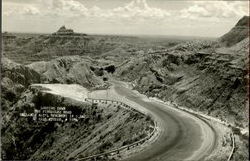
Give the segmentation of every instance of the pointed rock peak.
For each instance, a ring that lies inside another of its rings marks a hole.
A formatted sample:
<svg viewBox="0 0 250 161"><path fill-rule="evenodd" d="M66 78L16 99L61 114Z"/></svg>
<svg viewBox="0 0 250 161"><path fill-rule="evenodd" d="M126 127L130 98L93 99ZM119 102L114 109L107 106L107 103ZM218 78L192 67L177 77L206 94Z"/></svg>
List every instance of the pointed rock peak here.
<svg viewBox="0 0 250 161"><path fill-rule="evenodd" d="M66 31L67 30L65 26L64 25L60 27L58 31Z"/></svg>

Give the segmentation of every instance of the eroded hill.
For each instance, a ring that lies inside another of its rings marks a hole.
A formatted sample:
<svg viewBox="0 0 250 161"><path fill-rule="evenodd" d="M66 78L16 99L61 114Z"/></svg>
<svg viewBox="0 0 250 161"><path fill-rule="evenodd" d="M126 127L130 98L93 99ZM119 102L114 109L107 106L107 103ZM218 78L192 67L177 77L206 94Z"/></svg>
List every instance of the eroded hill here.
<svg viewBox="0 0 250 161"><path fill-rule="evenodd" d="M243 127L247 126L247 118L245 105L246 97L246 82L245 77L247 73L245 63L245 57L226 53L217 53L216 51L206 50L198 52L186 51L179 51L175 49L171 51L165 51L155 54L148 55L141 58L131 60L126 64L117 69L116 76L126 81L131 81L135 84L135 88L143 93L153 97L158 97L164 100L176 102L181 105L183 105L193 109L204 111L209 114L234 123Z"/></svg>
<svg viewBox="0 0 250 161"><path fill-rule="evenodd" d="M46 62L45 61L33 63L27 66L45 76L47 80L46 79L47 82L58 83L65 83L70 84L75 83L80 84L84 86L93 87L104 84L102 78L95 74L91 69L91 65L92 61L91 60L83 59L82 58L78 56L74 56L70 57L66 57L62 57Z"/></svg>
<svg viewBox="0 0 250 161"><path fill-rule="evenodd" d="M227 46L231 46L234 45L239 42L249 37L249 16L244 16L244 17L240 19L234 27L227 33L220 38L220 41Z"/></svg>

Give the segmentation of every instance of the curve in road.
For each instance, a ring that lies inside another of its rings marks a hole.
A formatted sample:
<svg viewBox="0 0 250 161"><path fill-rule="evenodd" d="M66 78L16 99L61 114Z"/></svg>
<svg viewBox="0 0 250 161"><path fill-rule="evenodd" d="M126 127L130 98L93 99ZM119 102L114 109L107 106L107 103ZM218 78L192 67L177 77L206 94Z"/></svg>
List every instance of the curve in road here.
<svg viewBox="0 0 250 161"><path fill-rule="evenodd" d="M124 86L124 84L119 82L113 82L114 86L110 89L110 93L113 92L117 97L121 98L125 101L136 103L138 107L143 108L156 120L160 129L158 138L143 150L127 158L123 161L185 161L204 160L215 149L217 140L217 136L216 132L210 124L206 121L200 118L188 113L170 107L157 101L153 101L142 97L130 89Z"/></svg>

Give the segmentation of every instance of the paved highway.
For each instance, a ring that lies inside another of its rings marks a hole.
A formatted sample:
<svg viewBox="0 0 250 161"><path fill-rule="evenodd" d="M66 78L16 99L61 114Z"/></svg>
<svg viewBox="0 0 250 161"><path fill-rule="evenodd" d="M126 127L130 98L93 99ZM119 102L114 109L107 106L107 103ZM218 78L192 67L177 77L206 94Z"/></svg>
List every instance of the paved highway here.
<svg viewBox="0 0 250 161"><path fill-rule="evenodd" d="M168 107L168 106L157 101L153 101L141 96L125 86L123 83L117 82L113 82L114 86L110 89L108 98L116 95L117 99L121 99L127 103L133 103L143 110L147 111L157 121L159 128L159 134L158 138L144 149L136 154L132 155L123 161L176 161L193 160L197 161L201 160L203 161L214 149L216 147L217 137L216 131L213 128L209 123L191 114L178 110Z"/></svg>

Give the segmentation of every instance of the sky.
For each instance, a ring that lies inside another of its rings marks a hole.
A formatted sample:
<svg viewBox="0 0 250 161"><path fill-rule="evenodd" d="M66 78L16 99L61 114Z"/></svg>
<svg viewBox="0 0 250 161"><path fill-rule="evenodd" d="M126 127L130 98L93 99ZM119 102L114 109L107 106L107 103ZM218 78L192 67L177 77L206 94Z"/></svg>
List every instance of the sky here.
<svg viewBox="0 0 250 161"><path fill-rule="evenodd" d="M93 34L114 34L137 35L165 35L188 36L215 37L219 37L227 32L236 24L239 19L245 15L249 15L249 2L247 1L200 1L187 0L183 1L179 0L176 1L172 0L2 0L2 25L3 31L13 32L44 33L52 33L56 31L63 25L77 32Z"/></svg>

